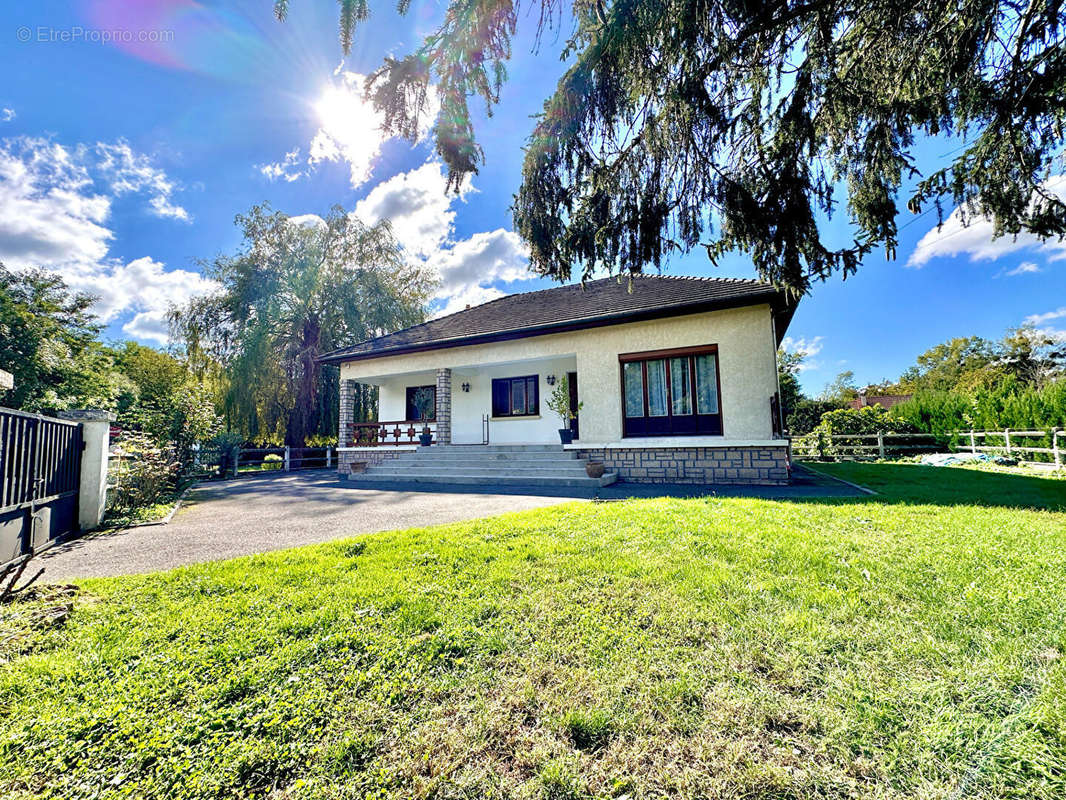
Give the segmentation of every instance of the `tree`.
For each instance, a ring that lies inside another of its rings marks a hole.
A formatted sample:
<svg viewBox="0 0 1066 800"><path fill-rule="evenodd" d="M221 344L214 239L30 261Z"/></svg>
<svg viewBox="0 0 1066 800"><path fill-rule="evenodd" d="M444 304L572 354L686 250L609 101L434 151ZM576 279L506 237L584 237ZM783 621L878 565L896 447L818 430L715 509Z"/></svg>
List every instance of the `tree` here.
<svg viewBox="0 0 1066 800"><path fill-rule="evenodd" d="M777 354L779 391L781 414L786 423L795 411L797 406L804 396L798 377L805 357L803 353L779 349Z"/></svg>
<svg viewBox="0 0 1066 800"><path fill-rule="evenodd" d="M110 408L121 393L130 389L130 383L115 370L110 355L96 338L101 329L90 309L94 299L87 294L70 292L60 276L41 269L11 273L0 264L0 366L14 374L15 387L3 399L4 404L18 409L49 412L76 407Z"/></svg>
<svg viewBox="0 0 1066 800"><path fill-rule="evenodd" d="M747 251L760 275L800 294L838 270L847 277L875 247L893 256L898 242L897 198L904 181L918 181L907 207L916 213L950 200L967 214L991 217L997 236L1030 232L1043 239L1066 234L1066 206L1047 184L1050 167L1063 146L1066 116L1066 9L1059 3L1016 2L773 0L762 3L725 3L702 0L571 0L573 28L562 55L568 67L530 135L514 211L515 227L530 245L532 268L562 281L576 269L583 278L602 268L629 274L660 264L667 254L704 245L713 261L729 251ZM516 0L450 0L441 25L410 56L388 59L369 79L367 93L384 115L387 131L414 138L434 87L441 103L434 133L438 152L448 167L453 190L482 163L468 102L478 96L490 110L499 100L519 16ZM923 176L914 165L913 149L918 136L945 137L958 146L949 165ZM843 185L853 240L838 248L823 233ZM340 40L347 54L357 25L369 16L369 0L341 0ZM540 30L562 18L564 0L540 0ZM276 0L276 15L285 18L290 0Z"/></svg>
<svg viewBox="0 0 1066 800"><path fill-rule="evenodd" d="M857 398L858 390L855 383L853 371L847 370L838 374L834 380L827 384L819 396L820 401L832 403L842 406Z"/></svg>
<svg viewBox="0 0 1066 800"><path fill-rule="evenodd" d="M900 384L906 393L945 391L957 389L971 389L991 383L998 376L995 367L998 356L996 344L979 336L957 337L929 349L917 357L915 365L907 369L900 378Z"/></svg>
<svg viewBox="0 0 1066 800"><path fill-rule="evenodd" d="M405 263L387 221L369 227L336 206L325 219L309 225L295 223L264 204L235 219L244 236L244 248L234 256L222 256L204 264L205 271L222 285L218 294L195 300L170 316L176 336L183 341L193 367L200 374L217 373L224 376L224 407L231 426L253 439L282 439L291 446L303 447L310 436L335 432L337 396L335 367L328 374L330 389L322 392L323 370L316 360L324 352L421 321L431 284L423 270Z"/></svg>

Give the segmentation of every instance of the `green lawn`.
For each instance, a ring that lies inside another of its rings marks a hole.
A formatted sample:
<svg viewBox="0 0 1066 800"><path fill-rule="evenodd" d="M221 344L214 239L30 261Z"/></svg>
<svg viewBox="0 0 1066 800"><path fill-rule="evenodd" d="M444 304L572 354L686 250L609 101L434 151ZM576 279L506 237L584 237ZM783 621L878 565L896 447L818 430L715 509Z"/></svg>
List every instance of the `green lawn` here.
<svg viewBox="0 0 1066 800"><path fill-rule="evenodd" d="M825 469L883 492L863 500L789 503L746 499L651 500L562 506L469 523L385 534L129 579L85 581L67 625L12 638L43 600L0 610L0 797L541 798L1063 798L1066 786L1066 483L1030 477L891 464L825 465Z"/></svg>

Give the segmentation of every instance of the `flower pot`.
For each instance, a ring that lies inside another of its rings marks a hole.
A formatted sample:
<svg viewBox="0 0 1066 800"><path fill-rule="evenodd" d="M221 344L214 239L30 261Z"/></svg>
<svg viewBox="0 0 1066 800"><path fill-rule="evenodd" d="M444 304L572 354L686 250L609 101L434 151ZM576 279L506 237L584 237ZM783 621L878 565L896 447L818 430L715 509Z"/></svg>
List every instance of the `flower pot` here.
<svg viewBox="0 0 1066 800"><path fill-rule="evenodd" d="M572 443L573 439L573 431L568 428L564 429L559 429L558 433L559 432L561 443L565 445Z"/></svg>
<svg viewBox="0 0 1066 800"><path fill-rule="evenodd" d="M432 433L428 432L423 433L419 434L419 441L421 446L426 447L430 446L432 442Z"/></svg>
<svg viewBox="0 0 1066 800"><path fill-rule="evenodd" d="M587 461L585 465L585 469L588 477L597 479L603 476L605 472L605 464L602 462Z"/></svg>

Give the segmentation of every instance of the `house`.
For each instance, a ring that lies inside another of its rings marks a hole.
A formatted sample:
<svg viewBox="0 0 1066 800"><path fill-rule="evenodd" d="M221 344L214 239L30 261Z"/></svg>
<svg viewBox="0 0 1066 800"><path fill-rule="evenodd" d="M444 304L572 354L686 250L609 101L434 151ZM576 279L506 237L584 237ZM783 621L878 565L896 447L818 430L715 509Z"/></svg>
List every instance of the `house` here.
<svg viewBox="0 0 1066 800"><path fill-rule="evenodd" d="M849 407L855 410L880 405L883 409L888 410L902 403L909 401L913 395L909 394L872 394L860 393L857 397L849 402Z"/></svg>
<svg viewBox="0 0 1066 800"><path fill-rule="evenodd" d="M446 462L428 460L435 449L441 457L461 444L470 446L460 454L466 463L477 456L478 446L538 446L564 456L604 462L609 473L624 481L651 482L779 484L789 480L789 443L782 435L777 400L776 352L795 310L795 303L772 285L754 280L645 276L611 278L509 296L323 355L320 361L340 366L340 423L338 457L341 470L361 470L403 456L407 475L417 464L409 453L419 451L425 466L446 470ZM546 398L563 376L568 378L572 407L581 409L572 425L573 443L560 445L561 420L546 409ZM358 423L352 418L352 399L357 383L378 386L378 422ZM419 419L416 398L436 395L426 420ZM435 445L418 451L417 435L428 423Z"/></svg>

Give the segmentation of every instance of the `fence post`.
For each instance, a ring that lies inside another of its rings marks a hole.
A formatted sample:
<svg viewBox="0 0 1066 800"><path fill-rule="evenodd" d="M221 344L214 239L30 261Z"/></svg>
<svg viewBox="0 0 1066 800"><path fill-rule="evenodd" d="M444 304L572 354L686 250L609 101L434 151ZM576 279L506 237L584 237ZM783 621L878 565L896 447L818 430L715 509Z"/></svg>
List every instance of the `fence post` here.
<svg viewBox="0 0 1066 800"><path fill-rule="evenodd" d="M1057 426L1052 429L1052 444L1054 460L1057 469L1060 469L1062 465L1061 453L1059 446L1059 436L1062 431Z"/></svg>
<svg viewBox="0 0 1066 800"><path fill-rule="evenodd" d="M327 446L326 451L326 467L327 469L331 468L332 464L332 448Z"/></svg>
<svg viewBox="0 0 1066 800"><path fill-rule="evenodd" d="M78 524L83 531L97 528L102 521L106 508L110 423L115 417L110 412L101 410L71 410L61 412L56 416L81 423L83 447L79 480L78 511Z"/></svg>
<svg viewBox="0 0 1066 800"><path fill-rule="evenodd" d="M1006 428L1004 431L1005 439L1006 453L1009 458L1012 453L1010 435L1010 429Z"/></svg>
<svg viewBox="0 0 1066 800"><path fill-rule="evenodd" d="M290 446L285 446L284 451L284 471L290 471L290 465L291 467L290 458Z"/></svg>
<svg viewBox="0 0 1066 800"><path fill-rule="evenodd" d="M972 427L969 434L971 451L972 454L976 454L975 433Z"/></svg>
<svg viewBox="0 0 1066 800"><path fill-rule="evenodd" d="M885 453L884 438L883 431L879 430L877 432L877 442L879 457L881 460L885 460Z"/></svg>

